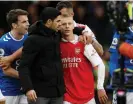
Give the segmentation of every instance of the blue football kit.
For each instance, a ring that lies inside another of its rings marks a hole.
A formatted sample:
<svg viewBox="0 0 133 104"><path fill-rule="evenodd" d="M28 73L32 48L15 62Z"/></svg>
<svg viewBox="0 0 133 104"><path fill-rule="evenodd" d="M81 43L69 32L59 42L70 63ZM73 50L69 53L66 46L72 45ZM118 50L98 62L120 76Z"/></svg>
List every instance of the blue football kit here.
<svg viewBox="0 0 133 104"><path fill-rule="evenodd" d="M117 32L114 34L114 35L112 43L109 49L109 51L111 55L110 54L109 68L111 76L112 76L113 72L118 69L120 68L119 60L120 56L120 55L118 51L118 44L120 36ZM124 65L127 70L131 70L132 72L133 68L133 59L131 59L125 56L124 59ZM124 41L132 45L133 43L133 31L129 26L129 31L128 31L126 35L125 33L125 38L127 39Z"/></svg>
<svg viewBox="0 0 133 104"><path fill-rule="evenodd" d="M1 37L0 42L0 56L8 56L12 54L21 47L22 47L24 42L26 39L28 35L26 34L19 40L17 40L12 36L10 32L9 32L5 34ZM0 89L1 89L4 96L12 96L21 95L22 93L21 89L20 80L12 77L7 76L3 73L1 67L0 70ZM19 59L16 59L16 61L15 59L11 65L11 67L17 70L17 68L19 64Z"/></svg>
<svg viewBox="0 0 133 104"><path fill-rule="evenodd" d="M116 33L114 34L112 43L109 49L110 54L109 69L111 77L113 77L113 72L119 70L117 71L121 71L118 69L120 69L120 65L119 60L121 56L120 55L118 50L118 46L120 37L120 33L119 35L118 32L114 32ZM133 72L133 59L127 58L129 57L124 56L124 66L126 70L127 73L127 71L129 72ZM129 26L129 29L127 33L125 34L124 35L124 36L126 40L124 41L132 45L133 43L133 31ZM128 104L132 104L133 100L132 95L133 97L133 90L129 90L128 88L126 95L126 100L127 98L126 103ZM113 94L113 99L112 104L117 104L117 100L115 99L117 99L116 95L116 91L114 91ZM127 79L125 75L125 81L129 80L128 79L128 77Z"/></svg>

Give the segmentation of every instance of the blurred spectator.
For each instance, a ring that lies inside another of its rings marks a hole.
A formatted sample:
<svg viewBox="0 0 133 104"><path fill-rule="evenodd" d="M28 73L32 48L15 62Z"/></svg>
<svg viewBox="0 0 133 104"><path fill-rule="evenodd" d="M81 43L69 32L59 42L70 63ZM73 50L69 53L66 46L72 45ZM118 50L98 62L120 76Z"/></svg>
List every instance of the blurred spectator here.
<svg viewBox="0 0 133 104"><path fill-rule="evenodd" d="M32 4L28 6L28 10L27 10L29 13L29 20L30 24L32 24L38 20L39 16L38 17L37 5L33 4Z"/></svg>
<svg viewBox="0 0 133 104"><path fill-rule="evenodd" d="M4 33L4 29L2 28L0 28L0 38Z"/></svg>

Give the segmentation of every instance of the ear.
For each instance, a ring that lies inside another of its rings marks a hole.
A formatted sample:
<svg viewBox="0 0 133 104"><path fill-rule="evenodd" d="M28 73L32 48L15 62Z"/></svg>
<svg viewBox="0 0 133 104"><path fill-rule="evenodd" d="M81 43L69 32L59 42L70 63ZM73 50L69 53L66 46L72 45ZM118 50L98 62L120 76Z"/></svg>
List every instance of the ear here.
<svg viewBox="0 0 133 104"><path fill-rule="evenodd" d="M12 27L16 29L17 28L17 24L16 23L12 23Z"/></svg>
<svg viewBox="0 0 133 104"><path fill-rule="evenodd" d="M72 16L74 17L74 12L72 12L71 15Z"/></svg>
<svg viewBox="0 0 133 104"><path fill-rule="evenodd" d="M50 19L48 19L46 23L49 27L52 23L52 20Z"/></svg>

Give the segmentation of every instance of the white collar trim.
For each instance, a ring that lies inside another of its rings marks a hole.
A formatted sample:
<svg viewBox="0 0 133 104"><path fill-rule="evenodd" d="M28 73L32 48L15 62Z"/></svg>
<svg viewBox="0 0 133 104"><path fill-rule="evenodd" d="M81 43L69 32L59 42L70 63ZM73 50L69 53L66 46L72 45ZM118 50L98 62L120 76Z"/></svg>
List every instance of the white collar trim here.
<svg viewBox="0 0 133 104"><path fill-rule="evenodd" d="M63 42L69 42L75 44L78 42L78 36L75 34L74 33L75 38L74 36L75 39L71 41L69 41L63 38L62 39Z"/></svg>

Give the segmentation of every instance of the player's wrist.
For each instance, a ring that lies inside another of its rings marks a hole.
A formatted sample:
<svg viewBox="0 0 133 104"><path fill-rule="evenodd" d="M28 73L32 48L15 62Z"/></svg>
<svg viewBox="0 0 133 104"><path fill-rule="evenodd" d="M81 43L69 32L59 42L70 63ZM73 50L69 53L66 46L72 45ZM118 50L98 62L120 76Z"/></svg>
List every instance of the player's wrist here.
<svg viewBox="0 0 133 104"><path fill-rule="evenodd" d="M100 85L97 85L97 90L104 90L104 87Z"/></svg>

